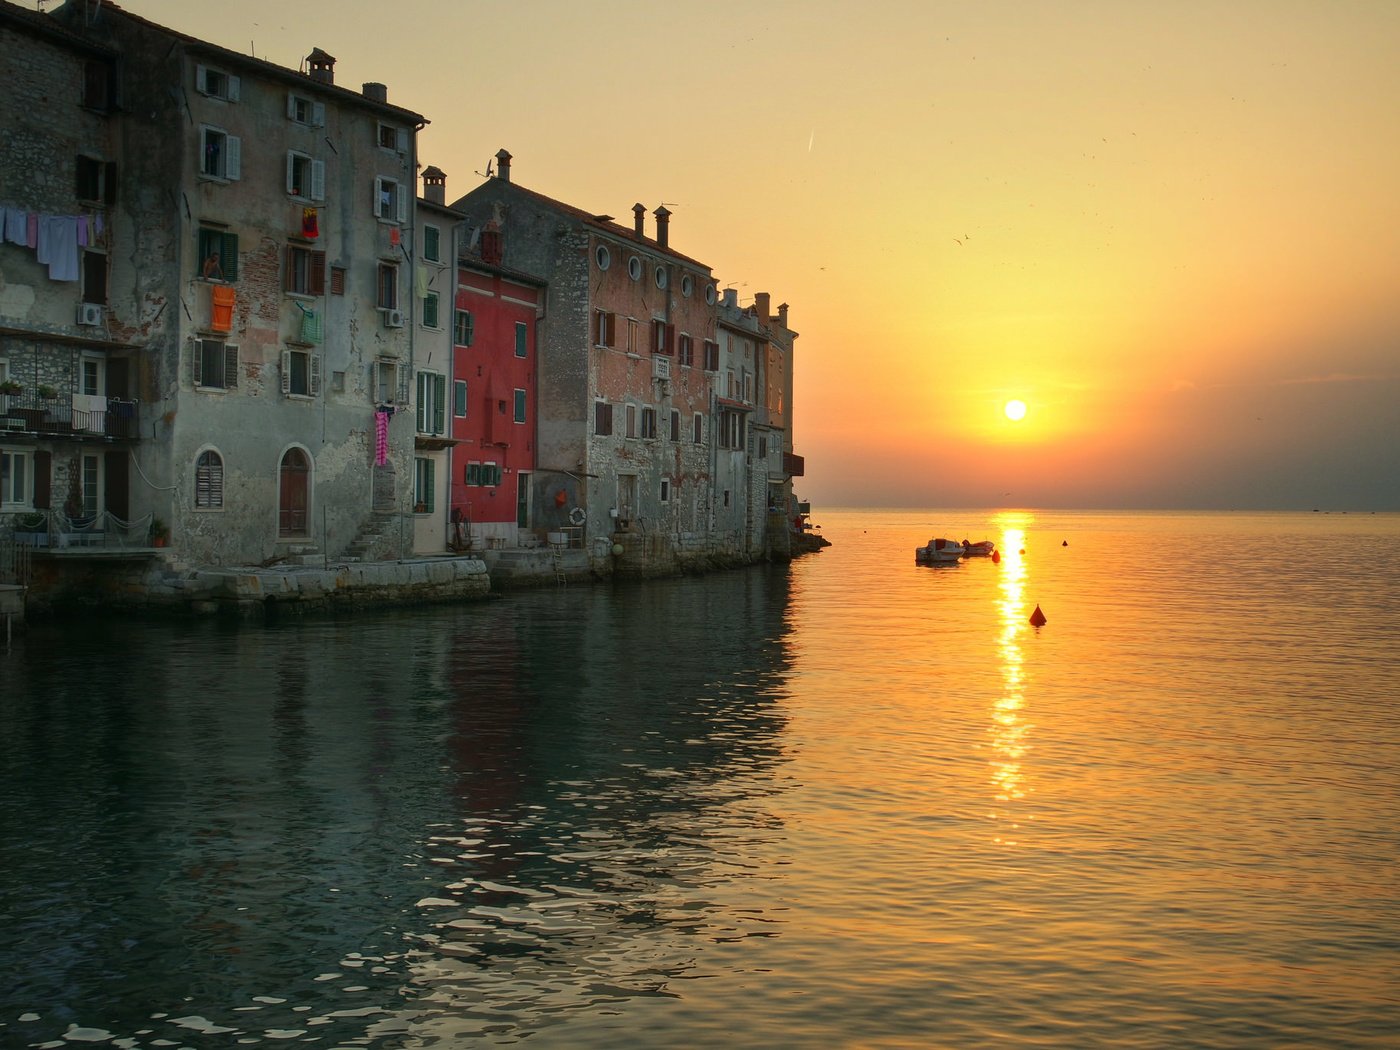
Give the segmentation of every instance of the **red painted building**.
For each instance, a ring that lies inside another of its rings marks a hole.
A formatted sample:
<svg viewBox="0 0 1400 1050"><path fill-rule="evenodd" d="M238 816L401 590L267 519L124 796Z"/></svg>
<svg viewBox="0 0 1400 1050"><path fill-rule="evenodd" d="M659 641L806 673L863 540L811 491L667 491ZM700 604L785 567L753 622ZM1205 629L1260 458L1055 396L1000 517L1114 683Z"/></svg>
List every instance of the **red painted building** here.
<svg viewBox="0 0 1400 1050"><path fill-rule="evenodd" d="M451 398L453 450L450 493L453 543L470 540L475 547L493 540L517 547L520 531L532 526L531 481L537 444L537 359L536 326L544 295L544 281L504 269L489 261L498 253L499 235L488 226L481 234L482 262L460 260L454 317L453 386Z"/></svg>

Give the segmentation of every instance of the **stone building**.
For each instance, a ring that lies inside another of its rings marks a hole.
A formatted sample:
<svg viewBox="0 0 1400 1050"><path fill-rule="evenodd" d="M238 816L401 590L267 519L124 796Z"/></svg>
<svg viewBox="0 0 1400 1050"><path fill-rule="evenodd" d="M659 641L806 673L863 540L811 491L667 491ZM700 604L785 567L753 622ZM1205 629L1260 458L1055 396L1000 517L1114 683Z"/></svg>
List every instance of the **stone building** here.
<svg viewBox="0 0 1400 1050"><path fill-rule="evenodd" d="M550 507L567 508L577 520L591 552L616 558L615 572L660 573L703 562L744 561L749 553L717 520L712 379L718 366L717 290L710 268L670 247L670 213L663 205L654 210L654 236L646 235L646 207L634 204L632 226L558 201L512 182L511 155L499 151L495 176L453 204L475 225L496 224L504 266L541 276L549 285L539 340L536 502L547 519Z"/></svg>
<svg viewBox="0 0 1400 1050"><path fill-rule="evenodd" d="M389 104L383 84L352 91L335 85L334 57L313 50L303 71L291 70L179 34L108 4L71 0L51 15L33 17L55 41L43 53L60 52L41 121L18 119L30 176L6 181L7 205L44 213L88 213L89 245L80 262L80 308L66 282L23 271L35 301L21 317L7 304L4 326L69 349L70 367L34 365L35 374L53 374L73 396L73 429L83 408L114 418L112 399L131 398L136 425L122 456L108 450L94 483L96 507L133 518L150 513L167 522L180 563L249 564L309 554L384 556L404 552L406 530L393 524L411 509L413 466L412 349L418 302L412 294L411 250L416 131L427 122L417 113ZM95 290L105 270L106 293Z"/></svg>

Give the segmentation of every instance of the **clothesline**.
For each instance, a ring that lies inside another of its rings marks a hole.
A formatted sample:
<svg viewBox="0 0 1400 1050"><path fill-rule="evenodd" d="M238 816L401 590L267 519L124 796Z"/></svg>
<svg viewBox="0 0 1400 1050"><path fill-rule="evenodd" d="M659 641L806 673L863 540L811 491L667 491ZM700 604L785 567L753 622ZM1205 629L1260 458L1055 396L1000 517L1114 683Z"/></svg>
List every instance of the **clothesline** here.
<svg viewBox="0 0 1400 1050"><path fill-rule="evenodd" d="M37 262L47 266L50 280L76 283L81 277L81 249L99 240L104 235L104 221L102 212L59 215L36 212L7 205L0 205L0 229L5 243L17 244L35 251Z"/></svg>

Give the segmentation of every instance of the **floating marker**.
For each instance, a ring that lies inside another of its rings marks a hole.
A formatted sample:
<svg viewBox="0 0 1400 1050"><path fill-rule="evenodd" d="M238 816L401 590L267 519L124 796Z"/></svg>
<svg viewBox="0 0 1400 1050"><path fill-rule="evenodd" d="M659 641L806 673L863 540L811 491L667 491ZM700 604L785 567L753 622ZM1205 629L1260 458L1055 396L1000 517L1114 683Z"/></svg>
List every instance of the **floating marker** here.
<svg viewBox="0 0 1400 1050"><path fill-rule="evenodd" d="M1038 604L1029 620L1030 624L1038 628L1046 624L1047 621Z"/></svg>
<svg viewBox="0 0 1400 1050"><path fill-rule="evenodd" d="M1069 545L1068 544L1067 540L1062 541L1062 547L1066 547Z"/></svg>
<svg viewBox="0 0 1400 1050"><path fill-rule="evenodd" d="M1001 557L999 551L994 551L992 555L992 559L993 563L999 564Z"/></svg>

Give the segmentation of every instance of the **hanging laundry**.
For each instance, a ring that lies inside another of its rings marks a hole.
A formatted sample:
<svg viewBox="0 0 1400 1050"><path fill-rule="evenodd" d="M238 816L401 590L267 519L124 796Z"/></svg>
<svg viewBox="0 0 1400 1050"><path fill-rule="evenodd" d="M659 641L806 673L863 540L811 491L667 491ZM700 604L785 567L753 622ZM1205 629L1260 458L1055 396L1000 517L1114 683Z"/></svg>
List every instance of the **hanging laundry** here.
<svg viewBox="0 0 1400 1050"><path fill-rule="evenodd" d="M316 239L319 235L318 209L314 207L304 207L302 218L302 236L311 239Z"/></svg>
<svg viewBox="0 0 1400 1050"><path fill-rule="evenodd" d="M388 431L389 414L385 411L377 410L376 415L375 465L382 466L387 463Z"/></svg>
<svg viewBox="0 0 1400 1050"><path fill-rule="evenodd" d="M31 212L26 215L26 245L31 249L37 249L40 221L40 214Z"/></svg>
<svg viewBox="0 0 1400 1050"><path fill-rule="evenodd" d="M4 240L9 243L27 246L28 213L21 209L9 208L6 211L4 230Z"/></svg>
<svg viewBox="0 0 1400 1050"><path fill-rule="evenodd" d="M80 278L80 257L78 241L78 220L76 216L48 216L46 224L48 232L48 258L39 260L48 264L50 280L76 283Z"/></svg>
<svg viewBox="0 0 1400 1050"><path fill-rule="evenodd" d="M77 225L77 243L79 247L86 247L90 244L89 231L89 221L86 215L81 214L76 217Z"/></svg>
<svg viewBox="0 0 1400 1050"><path fill-rule="evenodd" d="M234 288L226 285L210 285L211 291L211 317L210 326L213 330L223 332L230 332L232 328L232 315L236 299L236 293Z"/></svg>
<svg viewBox="0 0 1400 1050"><path fill-rule="evenodd" d="M391 226L389 232L390 245L394 246L398 246L400 242L400 229L396 226Z"/></svg>
<svg viewBox="0 0 1400 1050"><path fill-rule="evenodd" d="M301 307L302 313L301 336L303 342L315 344L320 344L323 339L323 328L322 317L317 311Z"/></svg>
<svg viewBox="0 0 1400 1050"><path fill-rule="evenodd" d="M426 266L418 265L415 269L415 294L417 298L422 299L427 297L428 293L428 276Z"/></svg>

